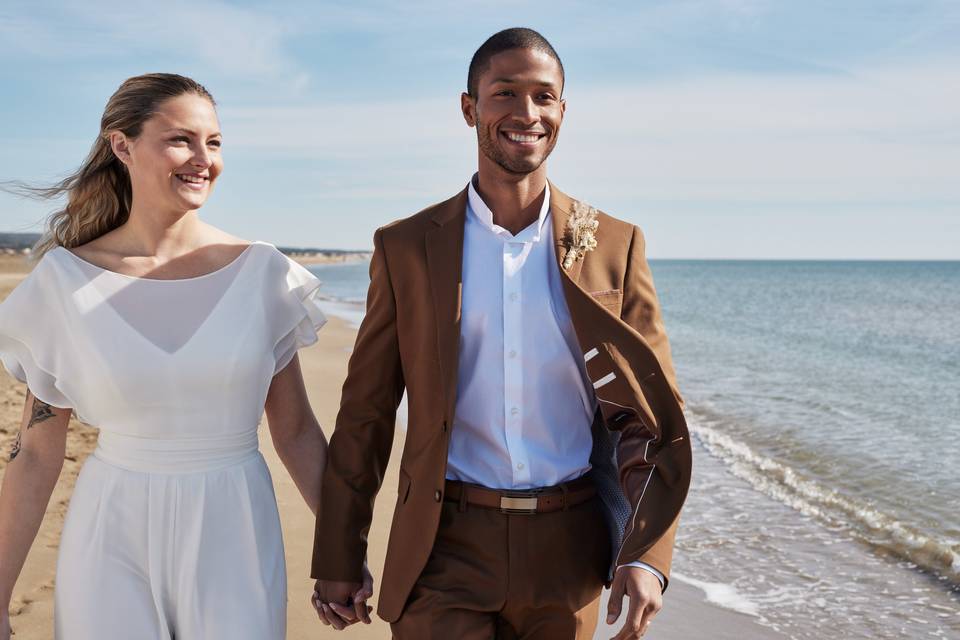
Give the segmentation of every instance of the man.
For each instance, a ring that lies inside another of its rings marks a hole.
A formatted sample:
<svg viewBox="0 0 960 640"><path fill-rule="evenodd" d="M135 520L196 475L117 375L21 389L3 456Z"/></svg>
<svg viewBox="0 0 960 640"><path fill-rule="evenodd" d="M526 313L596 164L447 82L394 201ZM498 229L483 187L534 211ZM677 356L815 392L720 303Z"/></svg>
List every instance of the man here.
<svg viewBox="0 0 960 640"><path fill-rule="evenodd" d="M660 607L669 572L675 530L690 478L690 448L668 347L639 229L572 200L547 181L545 162L557 141L565 109L563 67L553 47L536 31L510 28L489 38L474 55L461 101L465 122L477 129L479 169L466 189L453 198L375 232L367 313L356 342L329 451L314 550L315 603L323 620L340 628L368 615L361 582L373 501L381 483L392 444L396 410L406 388L409 414L397 499L378 609L397 639L592 638L602 587L612 579L608 622L619 618L624 594L630 598L626 624L617 639L640 637Z"/></svg>

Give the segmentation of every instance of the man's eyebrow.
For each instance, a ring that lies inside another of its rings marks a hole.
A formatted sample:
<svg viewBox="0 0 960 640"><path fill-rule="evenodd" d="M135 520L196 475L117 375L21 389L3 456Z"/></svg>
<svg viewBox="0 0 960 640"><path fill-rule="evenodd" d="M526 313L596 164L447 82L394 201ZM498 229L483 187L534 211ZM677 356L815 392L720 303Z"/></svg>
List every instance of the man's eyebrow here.
<svg viewBox="0 0 960 640"><path fill-rule="evenodd" d="M491 83L513 84L517 84L524 81L508 77L502 77L500 78L495 78ZM554 87L556 86L553 82L545 80L540 80L538 81L534 81L534 85L535 84L546 87Z"/></svg>

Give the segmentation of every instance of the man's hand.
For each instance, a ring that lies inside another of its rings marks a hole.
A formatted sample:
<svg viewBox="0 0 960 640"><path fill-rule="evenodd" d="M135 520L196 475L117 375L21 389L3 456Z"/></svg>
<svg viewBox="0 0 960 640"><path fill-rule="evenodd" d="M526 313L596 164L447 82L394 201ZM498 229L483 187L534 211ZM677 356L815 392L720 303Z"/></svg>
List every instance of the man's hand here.
<svg viewBox="0 0 960 640"><path fill-rule="evenodd" d="M645 634L652 620L662 607L662 596L660 582L654 574L640 567L622 566L617 569L612 586L608 606L607 624L613 624L620 616L624 594L629 597L629 606L624 626L612 640L636 640Z"/></svg>
<svg viewBox="0 0 960 640"><path fill-rule="evenodd" d="M373 578L365 564L362 571L363 577L363 583L317 580L311 600L320 620L326 625L333 626L336 630L341 630L359 621L367 624L371 624L370 613L373 609L365 603L373 594Z"/></svg>

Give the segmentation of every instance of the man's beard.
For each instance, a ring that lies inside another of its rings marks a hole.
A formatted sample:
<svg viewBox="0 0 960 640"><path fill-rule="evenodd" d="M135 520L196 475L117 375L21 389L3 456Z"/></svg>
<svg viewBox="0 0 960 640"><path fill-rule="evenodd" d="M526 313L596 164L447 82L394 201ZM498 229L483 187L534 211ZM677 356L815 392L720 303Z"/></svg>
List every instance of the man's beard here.
<svg viewBox="0 0 960 640"><path fill-rule="evenodd" d="M476 128L479 148L486 157L508 173L516 175L524 175L534 172L542 165L553 150L553 143L549 146L543 156L538 160L529 160L525 159L513 160L509 159L488 134L486 129L479 126Z"/></svg>

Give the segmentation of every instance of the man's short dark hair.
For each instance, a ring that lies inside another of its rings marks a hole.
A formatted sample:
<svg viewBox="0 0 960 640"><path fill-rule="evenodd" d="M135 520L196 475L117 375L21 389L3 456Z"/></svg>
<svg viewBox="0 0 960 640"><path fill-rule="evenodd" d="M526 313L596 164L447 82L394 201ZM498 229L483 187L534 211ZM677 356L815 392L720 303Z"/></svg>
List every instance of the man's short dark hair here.
<svg viewBox="0 0 960 640"><path fill-rule="evenodd" d="M501 31L488 38L477 50L472 57L468 72L467 91L471 97L477 98L479 78L489 67L490 59L495 55L502 52L515 49L528 49L545 53L555 60L561 69L561 80L565 79L562 62L552 45L537 31L527 28L510 28Z"/></svg>

